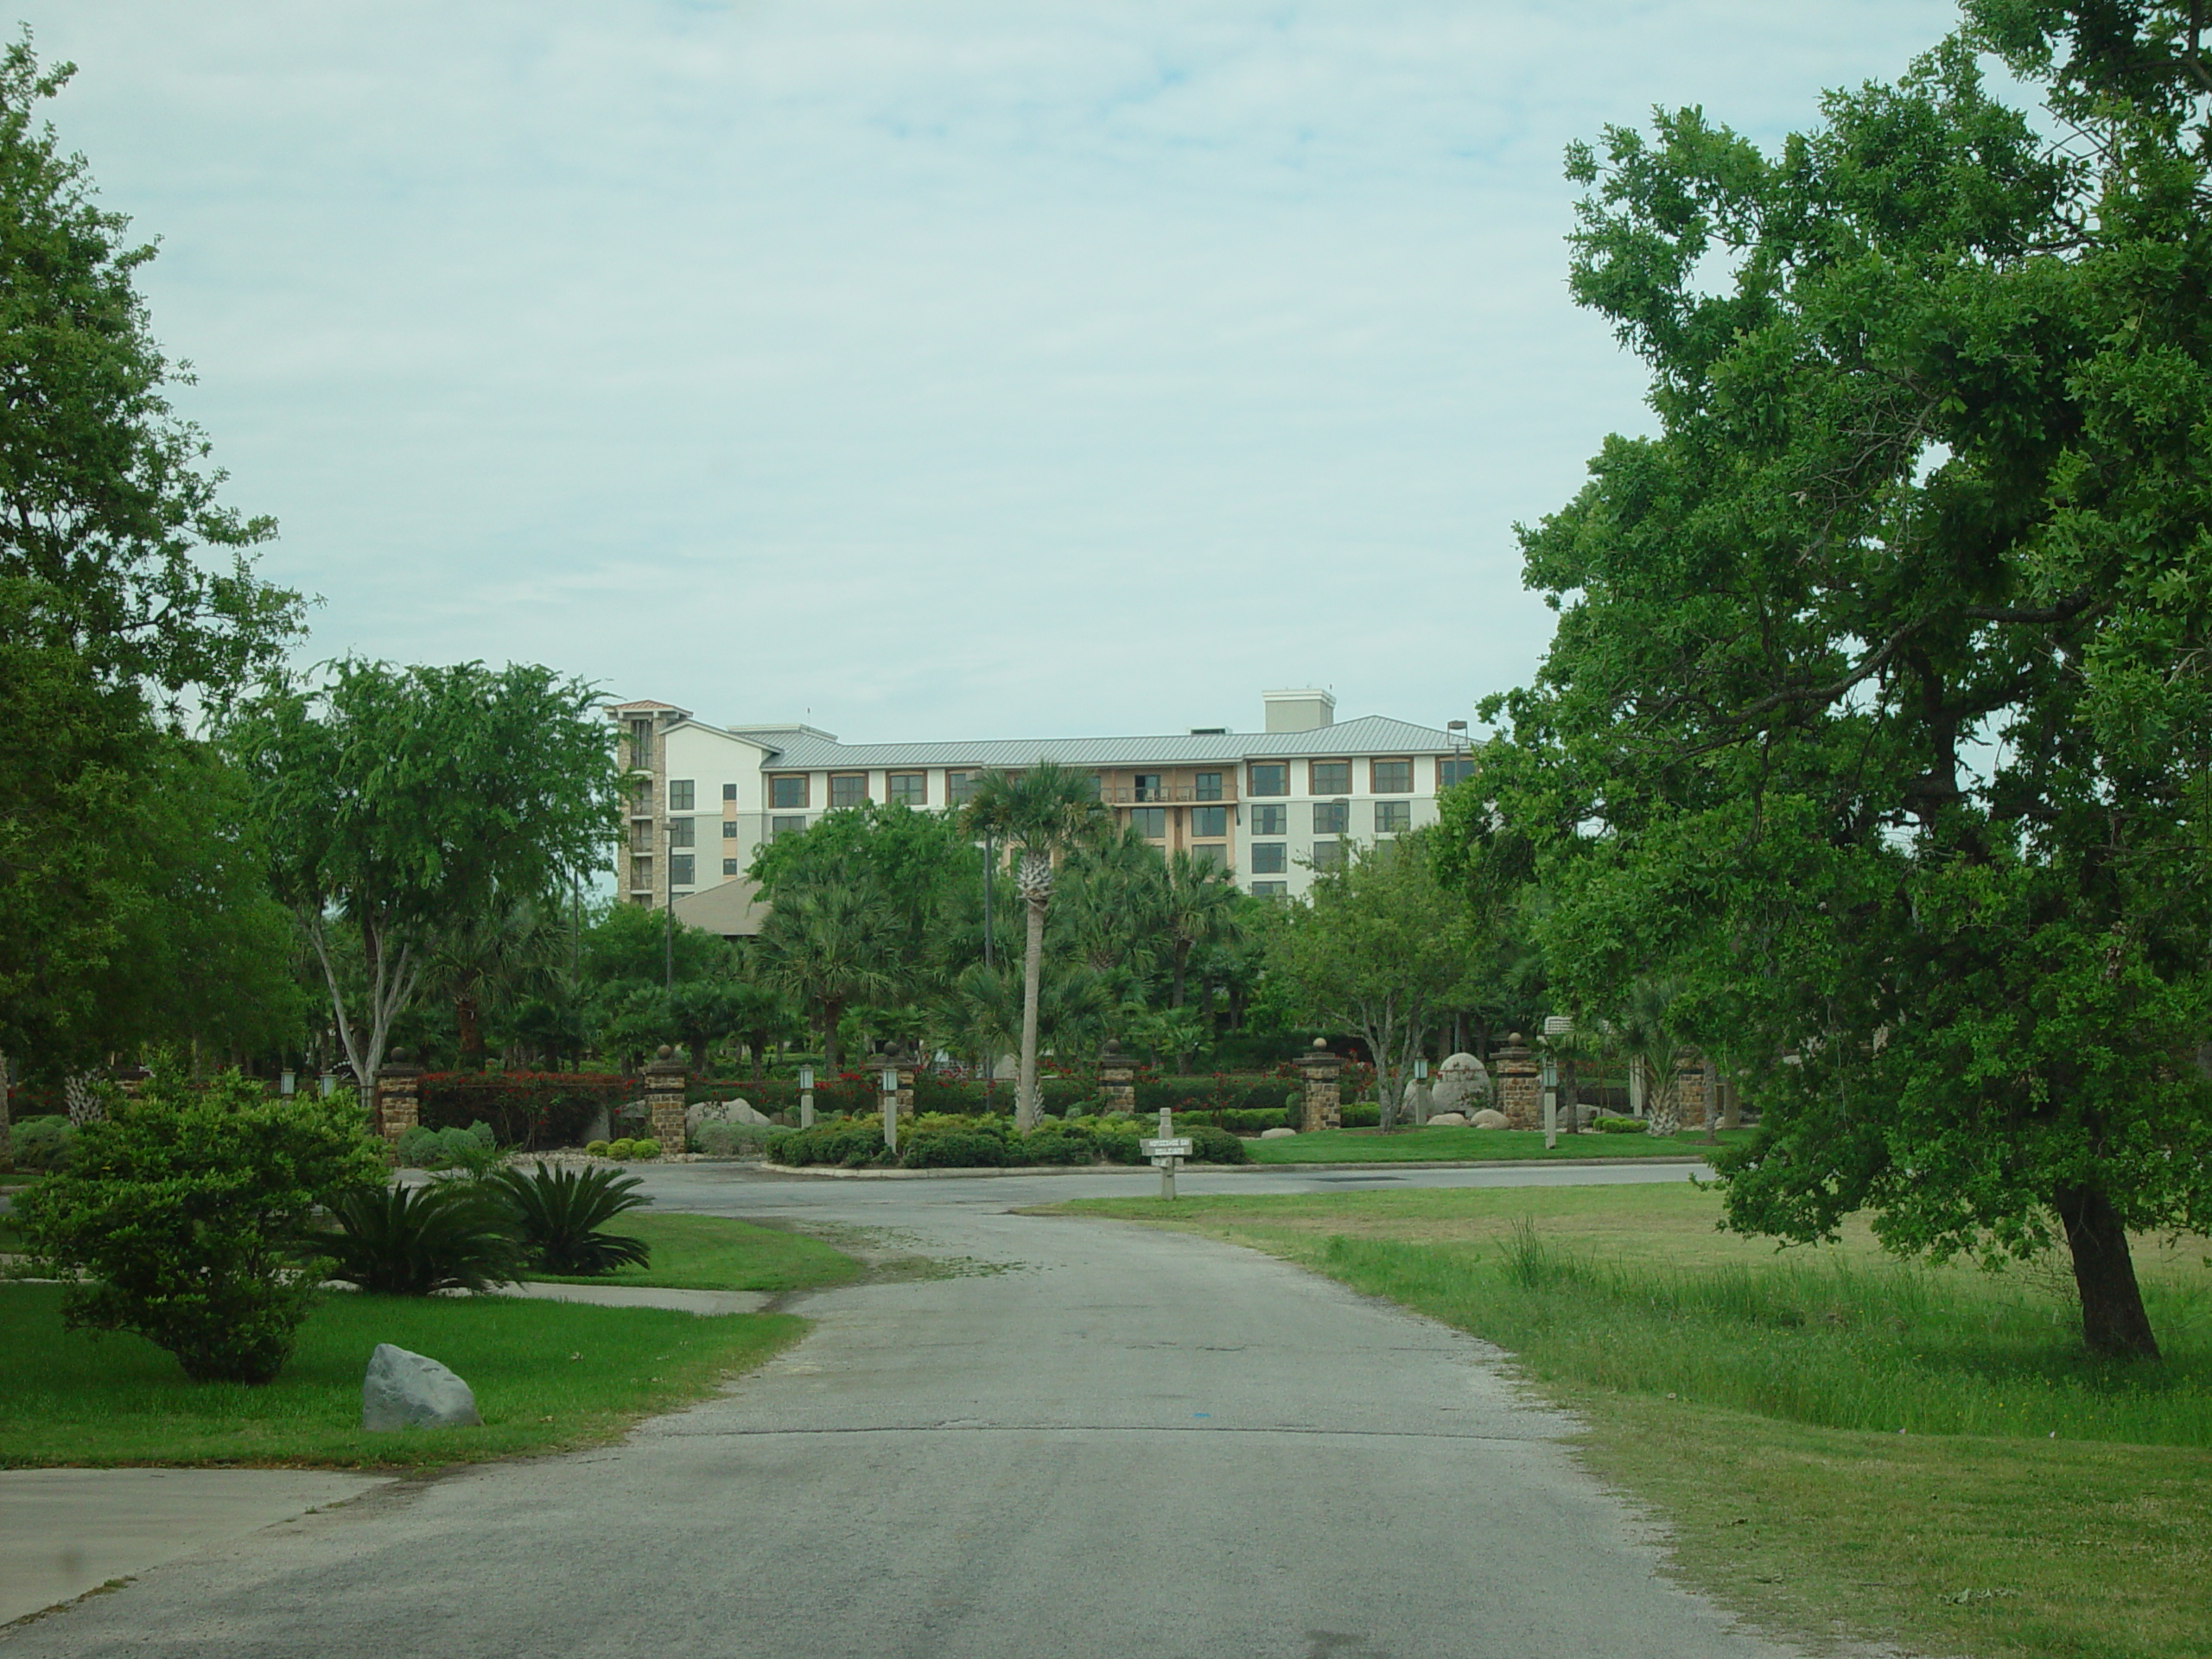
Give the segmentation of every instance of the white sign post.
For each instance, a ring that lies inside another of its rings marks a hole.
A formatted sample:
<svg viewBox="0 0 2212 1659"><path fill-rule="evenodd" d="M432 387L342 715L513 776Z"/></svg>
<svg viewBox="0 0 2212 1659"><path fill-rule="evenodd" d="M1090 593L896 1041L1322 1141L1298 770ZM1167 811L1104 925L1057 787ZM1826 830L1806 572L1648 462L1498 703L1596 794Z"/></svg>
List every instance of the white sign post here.
<svg viewBox="0 0 2212 1659"><path fill-rule="evenodd" d="M1182 1160L1192 1154L1192 1142L1189 1138L1173 1136L1171 1108L1164 1106L1160 1109L1157 1138L1140 1141L1141 1150L1161 1172L1161 1198L1171 1201L1176 1198L1175 1172Z"/></svg>

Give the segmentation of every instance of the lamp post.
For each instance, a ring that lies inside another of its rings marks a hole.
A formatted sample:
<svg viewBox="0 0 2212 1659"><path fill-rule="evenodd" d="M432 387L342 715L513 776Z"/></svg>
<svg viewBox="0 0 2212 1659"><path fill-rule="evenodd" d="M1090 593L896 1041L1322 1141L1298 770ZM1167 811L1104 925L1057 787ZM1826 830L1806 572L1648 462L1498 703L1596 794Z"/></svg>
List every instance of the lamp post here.
<svg viewBox="0 0 2212 1659"><path fill-rule="evenodd" d="M983 926L982 958L988 975L994 972L994 956L992 891L995 882L995 840L987 835L984 841L982 909ZM983 1060L983 1074L986 1093L986 1115L995 1115L995 1080L996 1041L986 1042Z"/></svg>
<svg viewBox="0 0 2212 1659"><path fill-rule="evenodd" d="M898 1135L897 1130L898 1115L897 1108L898 1070L894 1060L887 1053L880 1076L884 1140L887 1148L895 1154L897 1151Z"/></svg>
<svg viewBox="0 0 2212 1659"><path fill-rule="evenodd" d="M673 867L675 824L672 817L666 826L666 844L664 854L664 990L672 992L673 931Z"/></svg>
<svg viewBox="0 0 2212 1659"><path fill-rule="evenodd" d="M1430 1101L1427 1085L1428 1063L1425 1057L1416 1057L1414 1065L1414 1087L1413 1116L1415 1127L1424 1127L1427 1122Z"/></svg>
<svg viewBox="0 0 2212 1659"><path fill-rule="evenodd" d="M814 1084L814 1068L810 1065L802 1065L799 1074L799 1126L802 1129L813 1128L815 1121Z"/></svg>

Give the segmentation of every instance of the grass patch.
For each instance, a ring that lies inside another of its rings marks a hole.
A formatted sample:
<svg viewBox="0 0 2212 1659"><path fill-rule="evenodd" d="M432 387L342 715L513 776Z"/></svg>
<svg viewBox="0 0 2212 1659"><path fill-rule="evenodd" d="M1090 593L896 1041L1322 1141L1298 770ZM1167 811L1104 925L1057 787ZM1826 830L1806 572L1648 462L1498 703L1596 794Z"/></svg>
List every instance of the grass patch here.
<svg viewBox="0 0 2212 1659"><path fill-rule="evenodd" d="M276 1382L264 1387L188 1382L170 1356L138 1337L63 1332L59 1286L0 1283L0 1465L309 1465L348 1468L418 1467L562 1451L614 1438L637 1421L711 1395L725 1378L750 1369L804 1333L806 1321L787 1315L700 1316L648 1308L611 1308L509 1299L385 1298L332 1294L302 1326L297 1351ZM387 1342L441 1359L471 1384L486 1427L370 1434L359 1428L362 1372L376 1343Z"/></svg>
<svg viewBox="0 0 2212 1659"><path fill-rule="evenodd" d="M1687 1183L1648 1187L1459 1191L1183 1200L1077 1200L1061 1210L1151 1220L1259 1247L1499 1343L1532 1384L1583 1414L1591 1465L1674 1522L1679 1569L1702 1589L1755 1617L1818 1638L1843 1630L2005 1659L2190 1659L2212 1650L2212 1605L2202 1593L2212 1541L2212 1281L2204 1240L2142 1243L2138 1262L2167 1359L2155 1366L2088 1360L2055 1262L1993 1274L1895 1264L1857 1224L1837 1246L1788 1251L1714 1232L1719 1198Z"/></svg>
<svg viewBox="0 0 2212 1659"><path fill-rule="evenodd" d="M533 1274L528 1278L550 1282L782 1294L849 1282L865 1271L861 1263L829 1245L805 1235L730 1218L685 1214L631 1211L610 1224L609 1230L643 1238L652 1248L651 1264L589 1277Z"/></svg>
<svg viewBox="0 0 2212 1659"><path fill-rule="evenodd" d="M1373 1129L1325 1130L1274 1141L1250 1140L1245 1145L1250 1161L1260 1164L1622 1158L1704 1155L1714 1148L1700 1129L1670 1137L1587 1133L1559 1135L1556 1147L1547 1149L1542 1132L1446 1127L1400 1129L1387 1134ZM1750 1130L1719 1131L1722 1146L1748 1140Z"/></svg>

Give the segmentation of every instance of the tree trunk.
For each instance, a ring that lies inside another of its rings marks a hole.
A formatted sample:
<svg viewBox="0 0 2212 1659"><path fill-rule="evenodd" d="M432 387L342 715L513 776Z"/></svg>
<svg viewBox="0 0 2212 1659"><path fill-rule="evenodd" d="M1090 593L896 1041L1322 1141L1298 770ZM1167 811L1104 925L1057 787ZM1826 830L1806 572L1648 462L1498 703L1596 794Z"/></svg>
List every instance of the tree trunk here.
<svg viewBox="0 0 2212 1659"><path fill-rule="evenodd" d="M78 1125L104 1118L105 1114L100 1099L95 1090L95 1073L72 1070L65 1074L63 1081L65 1109L70 1122Z"/></svg>
<svg viewBox="0 0 2212 1659"><path fill-rule="evenodd" d="M1017 1095L1016 1128L1024 1132L1034 1128L1042 1114L1038 1084L1038 1045L1042 955L1046 914L1045 906L1032 899L1027 905L1023 1018Z"/></svg>
<svg viewBox="0 0 2212 1659"><path fill-rule="evenodd" d="M825 1000L823 1004L824 1022L823 1068L826 1078L834 1078L838 1075L837 1028L842 1018L843 1002Z"/></svg>
<svg viewBox="0 0 2212 1659"><path fill-rule="evenodd" d="M1704 1140L1707 1144L1717 1144L1719 1140L1720 1079L1717 1065L1708 1058L1702 1065L1702 1083L1705 1094L1704 1121L1706 1130Z"/></svg>
<svg viewBox="0 0 2212 1659"><path fill-rule="evenodd" d="M2083 1340L2089 1351L2101 1357L2158 1358L2160 1353L2142 1300L2124 1227L2113 1206L2099 1187L2084 1185L2061 1187L2051 1200L2066 1231L2082 1309Z"/></svg>
<svg viewBox="0 0 2212 1659"><path fill-rule="evenodd" d="M463 1070L483 1071L486 1063L478 996L473 988L456 996L454 1005L461 1064Z"/></svg>
<svg viewBox="0 0 2212 1659"><path fill-rule="evenodd" d="M9 1057L3 1052L0 1052L0 1173L13 1170L11 1128L10 1073Z"/></svg>

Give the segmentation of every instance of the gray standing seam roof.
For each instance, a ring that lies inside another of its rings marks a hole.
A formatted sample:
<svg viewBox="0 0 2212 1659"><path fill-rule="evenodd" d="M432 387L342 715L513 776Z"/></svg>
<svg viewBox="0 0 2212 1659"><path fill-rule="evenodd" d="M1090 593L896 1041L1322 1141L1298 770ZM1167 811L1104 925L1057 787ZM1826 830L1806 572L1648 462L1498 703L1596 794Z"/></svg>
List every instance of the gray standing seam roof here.
<svg viewBox="0 0 2212 1659"><path fill-rule="evenodd" d="M1325 757L1446 753L1468 747L1465 734L1424 728L1381 716L1367 716L1306 731L1291 733L938 741L897 744L849 745L796 734L762 760L764 771L825 771L896 767L1021 767L1048 759L1080 767L1263 760L1274 757ZM758 741L773 742L769 734L754 734Z"/></svg>

